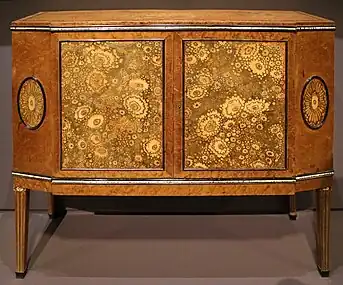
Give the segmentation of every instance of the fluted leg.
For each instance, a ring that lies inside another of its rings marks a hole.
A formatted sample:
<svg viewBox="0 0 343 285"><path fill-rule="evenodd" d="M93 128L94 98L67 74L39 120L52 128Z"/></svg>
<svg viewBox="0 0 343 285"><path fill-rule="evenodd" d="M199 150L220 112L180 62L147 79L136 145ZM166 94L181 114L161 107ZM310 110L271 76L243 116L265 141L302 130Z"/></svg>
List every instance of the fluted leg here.
<svg viewBox="0 0 343 285"><path fill-rule="evenodd" d="M49 192L48 201L48 213L50 218L52 219L56 219L62 217L64 217L66 213L66 209L64 203L63 198L59 196L54 195L50 193Z"/></svg>
<svg viewBox="0 0 343 285"><path fill-rule="evenodd" d="M27 261L28 243L28 234L29 212L29 201L30 191L31 190L19 187L14 187L15 197L15 211L16 233L16 278L24 278L27 270L28 260Z"/></svg>
<svg viewBox="0 0 343 285"><path fill-rule="evenodd" d="M296 201L296 194L292 195L290 195L289 198L289 216L290 220L296 220L297 218Z"/></svg>
<svg viewBox="0 0 343 285"><path fill-rule="evenodd" d="M317 208L316 215L317 213L316 226L316 231L317 259L317 266L320 273L322 277L328 277L330 270L330 218L331 200L331 196L332 188L330 187L320 189L316 190L316 196Z"/></svg>

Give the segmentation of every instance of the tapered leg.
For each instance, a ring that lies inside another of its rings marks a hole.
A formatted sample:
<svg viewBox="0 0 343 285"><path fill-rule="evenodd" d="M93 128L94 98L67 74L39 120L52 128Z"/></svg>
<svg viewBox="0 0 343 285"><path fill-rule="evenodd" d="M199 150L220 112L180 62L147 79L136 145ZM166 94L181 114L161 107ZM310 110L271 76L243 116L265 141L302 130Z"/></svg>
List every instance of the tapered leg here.
<svg viewBox="0 0 343 285"><path fill-rule="evenodd" d="M66 213L66 209L64 204L63 197L54 195L50 193L49 192L48 201L48 206L49 204L48 211L49 217L52 219L56 219L62 217L64 217Z"/></svg>
<svg viewBox="0 0 343 285"><path fill-rule="evenodd" d="M290 195L289 198L289 216L290 220L296 220L297 218L296 201L296 194L292 195Z"/></svg>
<svg viewBox="0 0 343 285"><path fill-rule="evenodd" d="M27 261L28 243L28 234L29 212L29 201L30 191L31 190L19 187L14 187L15 197L15 211L16 233L16 278L24 278L27 270L28 260Z"/></svg>
<svg viewBox="0 0 343 285"><path fill-rule="evenodd" d="M322 277L328 277L330 270L330 218L331 200L331 196L332 188L330 187L320 189L316 190L316 196L317 208L316 215L317 213L316 226L317 264L318 270Z"/></svg>

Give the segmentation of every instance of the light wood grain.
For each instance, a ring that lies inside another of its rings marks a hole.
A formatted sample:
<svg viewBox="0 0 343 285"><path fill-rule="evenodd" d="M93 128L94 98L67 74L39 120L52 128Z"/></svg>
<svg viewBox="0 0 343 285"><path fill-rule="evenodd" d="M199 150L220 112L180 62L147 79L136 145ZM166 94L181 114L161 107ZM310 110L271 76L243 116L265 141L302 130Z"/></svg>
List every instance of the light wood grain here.
<svg viewBox="0 0 343 285"><path fill-rule="evenodd" d="M110 26L123 25L127 26L142 25L168 24L173 25L197 25L201 24L208 25L255 25L278 26L295 26L318 25L333 25L333 21L301 12L295 11L289 11L247 10L95 10L91 11L60 11L42 12L13 22L12 26L67 26L72 27L79 26L102 25Z"/></svg>

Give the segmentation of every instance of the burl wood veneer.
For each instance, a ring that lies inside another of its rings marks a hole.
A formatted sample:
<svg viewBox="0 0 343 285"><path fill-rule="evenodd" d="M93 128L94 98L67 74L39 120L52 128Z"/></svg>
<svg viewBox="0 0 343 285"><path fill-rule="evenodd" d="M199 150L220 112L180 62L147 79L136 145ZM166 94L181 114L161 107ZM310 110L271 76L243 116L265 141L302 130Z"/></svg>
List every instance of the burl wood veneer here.
<svg viewBox="0 0 343 285"><path fill-rule="evenodd" d="M296 219L295 193L304 191L316 190L318 199L317 224L317 265L322 276L329 273L329 245L330 199L333 177L334 57L334 22L301 12L285 11L250 11L204 10L192 11L123 10L119 11L79 11L43 12L13 22L11 26L13 42L13 177L16 198L17 248L17 276L24 277L27 267L28 202L31 189L50 193L49 205L51 218L65 215L62 195L171 196L290 195L290 218Z"/></svg>

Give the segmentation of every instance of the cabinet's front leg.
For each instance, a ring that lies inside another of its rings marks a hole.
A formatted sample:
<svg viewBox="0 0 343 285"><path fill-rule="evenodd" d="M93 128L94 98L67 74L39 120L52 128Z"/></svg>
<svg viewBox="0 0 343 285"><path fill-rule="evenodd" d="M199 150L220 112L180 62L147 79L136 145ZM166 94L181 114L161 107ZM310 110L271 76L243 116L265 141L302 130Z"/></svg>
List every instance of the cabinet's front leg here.
<svg viewBox="0 0 343 285"><path fill-rule="evenodd" d="M63 197L54 195L50 193L49 192L48 201L48 213L50 218L52 219L56 219L62 217L64 217L66 213L66 208L63 199Z"/></svg>
<svg viewBox="0 0 343 285"><path fill-rule="evenodd" d="M297 218L296 201L296 194L292 195L290 195L289 198L289 216L290 220L296 220Z"/></svg>
<svg viewBox="0 0 343 285"><path fill-rule="evenodd" d="M317 243L316 241L317 249L317 266L320 273L322 277L328 277L330 270L330 220L331 200L331 196L332 188L330 187L320 189L316 190L316 196L317 208L316 212L317 216L316 223L316 235Z"/></svg>
<svg viewBox="0 0 343 285"><path fill-rule="evenodd" d="M28 246L28 231L29 215L30 191L31 190L19 187L14 187L15 197L15 212L16 234L16 278L24 278L27 270L28 262L27 258Z"/></svg>

